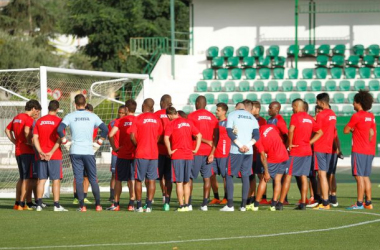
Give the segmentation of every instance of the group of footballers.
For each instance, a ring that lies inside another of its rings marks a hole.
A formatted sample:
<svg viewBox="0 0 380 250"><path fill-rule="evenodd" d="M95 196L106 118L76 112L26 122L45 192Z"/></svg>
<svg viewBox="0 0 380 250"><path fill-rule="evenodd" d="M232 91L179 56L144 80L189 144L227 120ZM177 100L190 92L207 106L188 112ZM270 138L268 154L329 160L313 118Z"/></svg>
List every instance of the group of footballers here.
<svg viewBox="0 0 380 250"><path fill-rule="evenodd" d="M107 210L120 211L120 199L122 191L122 182L127 182L129 193L128 211L151 212L156 188L156 180L159 180L163 196L163 211L169 211L173 185L174 182L179 206L177 212L192 211L193 182L200 174L203 179L203 199L199 209L206 212L210 204L225 205L219 210L227 212L234 211L234 178L240 178L242 183L242 200L239 207L239 211L258 211L260 204L268 204L271 211L282 210L287 203L287 195L292 177L296 178L301 197L295 209L304 210L308 207L325 210L337 205L335 172L338 157L342 157L336 126L336 114L330 109L328 93L317 94L316 117L308 115L308 104L300 98L292 101L293 114L288 127L280 113L281 104L273 101L268 108L269 120L260 117L260 102L247 100L237 104L234 110L229 112L227 104L221 103L216 104L216 116L205 109L207 104L205 96L199 96L195 103L196 110L188 115L172 106L171 95L163 95L160 101L161 110L154 112L154 100L150 98L144 100L141 115L135 115L137 104L134 100L129 100L118 109L118 115L107 127L87 104L85 96L80 94L75 97L76 111L67 115L62 119L57 116L59 101L49 102L47 115L35 120L42 109L38 101L32 100L27 102L24 113L17 115L6 128L7 137L16 145L16 155L20 176L16 186L16 201L13 209L42 211L46 205L42 202L45 183L48 178L53 181L54 211L68 211L59 204L60 184L62 177L62 145L69 151L74 177L74 191L75 203L79 204L78 211L87 212L87 190L90 183L95 200L96 211L102 211L95 158L94 154L108 137L112 148L110 195L111 206ZM357 183L357 202L347 209L372 209L370 174L376 146L376 125L374 115L368 111L372 108L373 96L367 91L361 90L355 95L353 105L356 112L344 129L344 133L352 133L352 173ZM220 200L216 175L223 177L224 198ZM271 179L273 184L272 200L267 199L267 184ZM147 189L145 204L141 204L143 181ZM66 138L66 128L70 130L71 140ZM33 189L36 203L31 202ZM215 197L210 201L211 188ZM95 140L99 128L100 138ZM256 174L260 182L256 186ZM309 188L311 196L307 198Z"/></svg>

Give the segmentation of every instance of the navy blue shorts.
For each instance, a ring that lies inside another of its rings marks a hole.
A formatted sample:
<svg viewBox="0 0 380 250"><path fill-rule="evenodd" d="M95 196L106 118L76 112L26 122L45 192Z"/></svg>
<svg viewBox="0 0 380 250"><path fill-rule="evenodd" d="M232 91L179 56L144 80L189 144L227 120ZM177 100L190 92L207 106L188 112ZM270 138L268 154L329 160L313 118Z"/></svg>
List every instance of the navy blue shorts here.
<svg viewBox="0 0 380 250"><path fill-rule="evenodd" d="M135 159L134 164L135 178L136 180L143 181L145 178L149 180L156 180L158 177L158 161L157 159L151 160L153 159Z"/></svg>
<svg viewBox="0 0 380 250"><path fill-rule="evenodd" d="M224 178L226 176L226 172L228 165L228 158L230 157L225 157L223 158L214 158L214 162L213 160L212 165L213 174L221 175Z"/></svg>
<svg viewBox="0 0 380 250"><path fill-rule="evenodd" d="M23 155L16 156L16 159L18 167L20 179L32 179L33 177L33 164L35 159L35 155L33 154L21 154Z"/></svg>
<svg viewBox="0 0 380 250"><path fill-rule="evenodd" d="M310 172L310 170L311 160L312 156L304 156L300 157L294 156L290 156L289 159L289 166L288 175L297 176L309 176Z"/></svg>
<svg viewBox="0 0 380 250"><path fill-rule="evenodd" d="M210 178L212 175L212 164L208 164L207 162L208 156L194 156L194 163L193 165L191 178L196 180L200 172L203 178Z"/></svg>
<svg viewBox="0 0 380 250"><path fill-rule="evenodd" d="M193 160L182 160L179 159L175 160L171 160L171 170L172 168L171 180L173 183L178 182L176 183L185 182L189 182L190 180L191 174L191 170L193 166Z"/></svg>
<svg viewBox="0 0 380 250"><path fill-rule="evenodd" d="M125 159L117 158L116 164L115 175L115 179L118 181L127 181L134 180L135 176L134 169L134 160L132 159Z"/></svg>
<svg viewBox="0 0 380 250"><path fill-rule="evenodd" d="M252 163L253 159L252 154L245 155L241 154L230 154L227 171L227 174L230 176L238 177L240 171L242 177L252 175Z"/></svg>
<svg viewBox="0 0 380 250"><path fill-rule="evenodd" d="M329 170L328 168L327 174L335 174L336 172L338 157L336 153L332 154L330 161Z"/></svg>
<svg viewBox="0 0 380 250"><path fill-rule="evenodd" d="M115 174L116 164L117 160L117 156L115 155L111 155L111 161L110 170L112 174Z"/></svg>
<svg viewBox="0 0 380 250"><path fill-rule="evenodd" d="M37 164L38 179L45 179L56 180L60 180L63 178L62 165L62 160L48 160L50 161L38 160L36 166Z"/></svg>
<svg viewBox="0 0 380 250"><path fill-rule="evenodd" d="M311 159L310 171L309 172L308 178L316 177L316 171L314 169L314 156L312 156Z"/></svg>
<svg viewBox="0 0 380 250"><path fill-rule="evenodd" d="M171 158L166 155L159 155L158 164L159 175L159 179L165 178L166 181L170 181L172 180L171 162Z"/></svg>
<svg viewBox="0 0 380 250"><path fill-rule="evenodd" d="M258 157L255 162L254 160L252 163L252 168L253 174L262 174L266 171L264 171L264 167L261 161L261 157Z"/></svg>
<svg viewBox="0 0 380 250"><path fill-rule="evenodd" d="M331 157L332 159L332 154L326 153L314 152L314 169L318 171L323 171L328 172L328 171L330 167Z"/></svg>
<svg viewBox="0 0 380 250"><path fill-rule="evenodd" d="M276 179L275 178L277 174L285 174L287 171L289 167L289 161L285 161L281 163L268 163L268 171L272 179Z"/></svg>
<svg viewBox="0 0 380 250"><path fill-rule="evenodd" d="M92 183L97 182L97 173L95 156L93 155L81 155L71 154L70 157L73 169L75 180L76 178L77 186L79 183L83 183L83 179L84 177L88 177L89 181Z"/></svg>
<svg viewBox="0 0 380 250"><path fill-rule="evenodd" d="M373 155L367 155L354 152L353 151L351 155L352 175L355 176L362 176L366 177L370 176L372 167L372 164L374 157Z"/></svg>

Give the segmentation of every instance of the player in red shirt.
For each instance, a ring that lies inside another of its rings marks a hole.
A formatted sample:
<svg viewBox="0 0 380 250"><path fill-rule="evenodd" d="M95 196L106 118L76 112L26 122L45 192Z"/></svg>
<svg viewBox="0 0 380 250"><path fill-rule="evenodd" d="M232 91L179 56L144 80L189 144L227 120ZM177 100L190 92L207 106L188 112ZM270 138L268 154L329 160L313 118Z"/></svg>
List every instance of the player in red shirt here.
<svg viewBox="0 0 380 250"><path fill-rule="evenodd" d="M172 190L171 173L172 175L171 166L171 160L166 147L163 142L160 141L158 144L159 155L158 162L160 184L163 196L163 200L164 204L163 209L165 211L170 211L170 199ZM166 109L172 106L172 101L170 95L165 94L161 97L160 104L161 109L154 114L158 115L161 121L163 129L163 133L162 136L164 136L164 132L166 127L170 122L168 118L166 113Z"/></svg>
<svg viewBox="0 0 380 250"><path fill-rule="evenodd" d="M36 123L33 133L34 144L38 154L38 159L37 163L38 171L37 204L37 211L42 211L42 198L46 181L48 178L53 181L54 211L68 211L59 204L60 194L60 182L63 177L62 172L62 152L60 146L61 141L58 136L57 129L62 119L57 116L57 114L59 107L59 102L55 100L49 102L48 108L49 112L48 115L41 117Z"/></svg>
<svg viewBox="0 0 380 250"><path fill-rule="evenodd" d="M206 98L203 96L198 96L195 104L196 110L188 115L188 119L192 121L202 135L202 142L200 148L194 158L194 165L192 170L191 187L191 193L193 185L193 179L197 178L200 172L203 178L204 183L203 194L203 201L200 209L203 211L207 211L208 210L207 206L209 197L210 187L210 178L212 175L212 164L207 161L212 149L213 141L213 135L214 129L218 128L218 121L214 115L210 111L205 110L206 104ZM189 210L192 210L191 199L190 195L190 203ZM195 140L194 145L195 147Z"/></svg>
<svg viewBox="0 0 380 250"><path fill-rule="evenodd" d="M111 164L110 169L111 173L110 188L110 194L109 201L112 202L114 201L114 197L115 177L115 172L117 157L117 151L116 153L113 149L111 155ZM110 132L115 125L118 120L125 116L125 105L123 105L118 108L118 113L117 118L111 121L108 125L108 129ZM119 132L118 132L114 135L113 139L114 137L115 148L119 148Z"/></svg>
<svg viewBox="0 0 380 250"><path fill-rule="evenodd" d="M227 124L227 119L226 115L228 110L228 106L224 103L217 103L216 116L219 121L217 129L214 129L214 138L212 150L208 158L208 162L213 164L213 174L210 179L214 195L214 199L209 203L210 205L215 204L219 204L223 205L227 204L226 183L225 181L226 169L228 166L228 158L230 150L231 145L231 141L228 136L226 128ZM218 191L218 184L216 174L222 175L224 186L224 197L221 202Z"/></svg>
<svg viewBox="0 0 380 250"><path fill-rule="evenodd" d="M319 126L310 115L305 112L305 107L303 99L296 99L292 101L293 114L291 118L289 132L289 146L290 150L289 169L285 179L282 197L281 197L278 208L280 207L289 188L292 176L300 177L301 183L301 203L295 208L298 210L306 210L306 201L308 189L308 185L307 176L309 175L312 155L311 145L320 139L323 133ZM312 136L313 132L315 136Z"/></svg>
<svg viewBox="0 0 380 250"><path fill-rule="evenodd" d="M166 111L171 122L166 126L164 140L168 153L171 157L171 161L172 175L171 174L172 182L176 182L177 198L180 205L177 211L182 212L189 211L190 184L191 170L193 163L193 155L196 154L199 149L201 142L201 135L198 130L190 120L180 117L175 108L169 107ZM194 150L192 139L193 135L196 139L196 145Z"/></svg>
<svg viewBox="0 0 380 250"><path fill-rule="evenodd" d="M321 195L322 203L314 209L330 209L329 198L328 194L329 192L329 187L327 177L327 172L329 168L332 155L333 151L334 135L334 131L336 130L336 116L334 112L330 109L329 101L330 99L328 93L322 93L317 95L317 104L323 109L316 117L316 121L318 125L319 125L323 132L323 136L314 144L314 166L315 170L318 170L318 177L321 190Z"/></svg>
<svg viewBox="0 0 380 250"><path fill-rule="evenodd" d="M142 112L144 112L137 117L132 125L131 130L131 139L136 148L135 160L134 165L136 184L135 182L137 205L136 212L143 212L143 208L141 206L142 182L146 177L149 181L148 190L148 196L146 212L152 212L152 202L155 192L155 181L158 177L158 146L157 144L162 134L162 125L160 119L153 112L154 101L150 98L144 100L142 107Z"/></svg>
<svg viewBox="0 0 380 250"><path fill-rule="evenodd" d="M373 159L375 154L377 144L376 143L376 137L377 135L375 118L373 114L367 111L372 108L373 98L372 96L368 91L360 90L354 97L353 107L357 113L353 114L349 122L344 129L344 134L352 133L352 152L351 156L352 174L355 178L357 183L357 203L346 209L373 209L371 200L372 196L371 187L371 182L369 177L371 173ZM365 203L364 200L364 194L365 196Z"/></svg>
<svg viewBox="0 0 380 250"><path fill-rule="evenodd" d="M114 200L113 205L106 210L120 211L120 205L119 203L122 190L122 181L127 181L129 190L130 202L129 200L128 211L134 211L135 193L135 187L134 168L133 164L135 156L135 147L132 142L130 134L132 126L136 118L134 114L138 103L131 99L126 101L124 108L126 115L115 121L114 125L109 133L109 140L114 153L115 151L117 155L115 170L115 181ZM117 140L118 140L117 144L115 137L118 135Z"/></svg>
<svg viewBox="0 0 380 250"><path fill-rule="evenodd" d="M5 130L5 132L10 141L15 145L16 149L15 153L19 171L20 178L19 179L16 186L16 199L14 207L15 210L32 210L31 206L33 205L31 198L27 201L27 205L25 205L25 201L26 197L31 197L31 192L32 190L28 180L31 178L31 167L33 163L35 155L33 149L31 145L31 128L33 124L33 117L38 110L41 110L41 106L38 101L34 100L29 100L26 104L24 113L21 113L14 117Z"/></svg>

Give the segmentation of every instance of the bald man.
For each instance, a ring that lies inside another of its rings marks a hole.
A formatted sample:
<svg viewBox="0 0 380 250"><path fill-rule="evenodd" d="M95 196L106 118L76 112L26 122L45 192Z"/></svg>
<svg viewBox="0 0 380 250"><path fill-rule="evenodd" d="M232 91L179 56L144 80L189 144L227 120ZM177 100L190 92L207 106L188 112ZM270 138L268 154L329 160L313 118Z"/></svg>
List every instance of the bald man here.
<svg viewBox="0 0 380 250"><path fill-rule="evenodd" d="M143 212L144 210L141 203L142 189L142 182L146 178L148 181L148 197L145 212L152 212L152 202L155 192L155 181L158 177L158 156L159 154L157 142L162 138L162 124L159 118L153 112L154 101L150 98L144 100L142 107L142 112L144 112L137 117L132 125L131 130L131 141L136 147L135 160L134 164L136 181L135 183L137 206L135 212Z"/></svg>
<svg viewBox="0 0 380 250"><path fill-rule="evenodd" d="M288 132L287 125L285 121L281 115L279 114L281 109L281 105L279 102L275 101L271 103L270 103L268 111L268 113L270 117L267 121L267 124L271 124L277 126L281 134L284 144L286 144L288 136Z"/></svg>

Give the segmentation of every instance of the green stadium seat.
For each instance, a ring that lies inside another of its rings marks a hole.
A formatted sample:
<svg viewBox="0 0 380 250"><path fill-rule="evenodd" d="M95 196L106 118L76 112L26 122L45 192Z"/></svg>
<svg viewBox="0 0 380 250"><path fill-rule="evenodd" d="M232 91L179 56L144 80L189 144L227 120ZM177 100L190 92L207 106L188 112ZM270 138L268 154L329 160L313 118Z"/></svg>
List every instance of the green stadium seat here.
<svg viewBox="0 0 380 250"><path fill-rule="evenodd" d="M365 67L373 67L375 62L375 59L373 55L368 55L364 56L362 63Z"/></svg>
<svg viewBox="0 0 380 250"><path fill-rule="evenodd" d="M297 81L296 86L297 91L306 91L307 89L307 82L305 81L300 80L302 81Z"/></svg>
<svg viewBox="0 0 380 250"><path fill-rule="evenodd" d="M305 93L304 99L307 103L312 104L310 103L315 103L316 101L316 99L315 94L311 93L307 93L306 95Z"/></svg>
<svg viewBox="0 0 380 250"><path fill-rule="evenodd" d="M234 92L236 90L235 83L234 81L226 81L225 84L225 91L228 92Z"/></svg>
<svg viewBox="0 0 380 250"><path fill-rule="evenodd" d="M335 104L339 104L344 103L345 100L344 95L343 93L335 93L333 97L334 102Z"/></svg>
<svg viewBox="0 0 380 250"><path fill-rule="evenodd" d="M351 87L350 81L346 80L342 80L341 82L340 80L339 87L340 91L349 91Z"/></svg>
<svg viewBox="0 0 380 250"><path fill-rule="evenodd" d="M268 82L268 91L278 91L278 82L276 81L272 81L274 80Z"/></svg>
<svg viewBox="0 0 380 250"><path fill-rule="evenodd" d="M243 59L243 58L248 56L249 54L249 47L247 46L242 46L238 48L236 55L241 59Z"/></svg>
<svg viewBox="0 0 380 250"><path fill-rule="evenodd" d="M343 116L351 116L354 112L354 110L353 105L345 105L344 107L343 105L342 112Z"/></svg>
<svg viewBox="0 0 380 250"><path fill-rule="evenodd" d="M380 89L380 85L379 80L373 80L369 81L369 90L372 91L379 91Z"/></svg>
<svg viewBox="0 0 380 250"><path fill-rule="evenodd" d="M239 65L240 60L239 57L235 56L237 57L229 57L227 60L227 67L230 68L237 68Z"/></svg>
<svg viewBox="0 0 380 250"><path fill-rule="evenodd" d="M284 68L285 62L286 61L285 57L279 56L278 56L274 58L272 66L276 68Z"/></svg>
<svg viewBox="0 0 380 250"><path fill-rule="evenodd" d="M228 105L228 108L227 115L233 111L235 110L235 105Z"/></svg>
<svg viewBox="0 0 380 250"><path fill-rule="evenodd" d="M265 93L261 95L261 103L264 104L270 104L272 101L272 97L270 93Z"/></svg>
<svg viewBox="0 0 380 250"><path fill-rule="evenodd" d="M318 55L316 59L317 63L316 64L317 67L327 67L327 66L329 59L327 55Z"/></svg>
<svg viewBox="0 0 380 250"><path fill-rule="evenodd" d="M194 94L190 94L189 99L189 103L191 104L195 104L197 97L198 99L199 94L198 94L192 93Z"/></svg>
<svg viewBox="0 0 380 250"><path fill-rule="evenodd" d="M262 81L255 81L253 85L254 91L264 91L264 82Z"/></svg>
<svg viewBox="0 0 380 250"><path fill-rule="evenodd" d="M363 45L359 44L360 45L354 45L352 49L355 56L356 55L360 57L363 57L364 55L365 49Z"/></svg>
<svg viewBox="0 0 380 250"><path fill-rule="evenodd" d="M243 81L239 82L239 90L242 92L246 92L250 90L249 82L247 81Z"/></svg>
<svg viewBox="0 0 380 250"><path fill-rule="evenodd" d="M216 105L213 105L210 109L209 111L213 114L215 115L216 113L216 109L217 109Z"/></svg>
<svg viewBox="0 0 380 250"><path fill-rule="evenodd" d="M314 91L321 91L322 89L322 85L321 81L315 80L317 81L312 81L311 84L311 90Z"/></svg>
<svg viewBox="0 0 380 250"><path fill-rule="evenodd" d="M345 54L346 46L343 44L337 44L332 50L333 55L343 55Z"/></svg>
<svg viewBox="0 0 380 250"><path fill-rule="evenodd" d="M206 55L207 60L212 60L213 58L218 56L219 52L219 48L215 46L211 46L213 47L209 47L207 50Z"/></svg>
<svg viewBox="0 0 380 250"><path fill-rule="evenodd" d="M282 82L282 90L286 92L289 92L293 90L293 82L291 81L286 81Z"/></svg>
<svg viewBox="0 0 380 250"><path fill-rule="evenodd" d="M345 69L345 78L348 79L355 79L356 75L356 68L350 67L346 68Z"/></svg>
<svg viewBox="0 0 380 250"><path fill-rule="evenodd" d="M301 96L299 93L291 93L289 97L290 101L291 104L293 101L294 100L302 97Z"/></svg>
<svg viewBox="0 0 380 250"><path fill-rule="evenodd" d="M216 57L212 59L211 68L215 69L222 68L223 68L224 64L224 60L225 61L223 57Z"/></svg>
<svg viewBox="0 0 380 250"><path fill-rule="evenodd" d="M368 53L368 55L371 55L375 57L376 58L380 57L379 56L380 50L380 46L376 44L374 44L370 45L367 49Z"/></svg>
<svg viewBox="0 0 380 250"><path fill-rule="evenodd" d="M353 92L348 94L348 98L347 98L349 103L351 103L352 104L354 100L354 96L356 95L356 92Z"/></svg>
<svg viewBox="0 0 380 250"><path fill-rule="evenodd" d="M317 50L317 54L320 55L327 55L325 56L329 55L330 51L330 45L326 44L322 44L322 46L321 44Z"/></svg>
<svg viewBox="0 0 380 250"><path fill-rule="evenodd" d="M359 66L360 58L358 55L350 55L346 63L349 67L353 67L357 68Z"/></svg>
<svg viewBox="0 0 380 250"><path fill-rule="evenodd" d="M258 61L257 66L261 68L268 68L270 65L271 61L270 57L266 56L268 57L259 57Z"/></svg>
<svg viewBox="0 0 380 250"><path fill-rule="evenodd" d="M218 69L217 72L217 78L220 80L226 80L228 77L228 69Z"/></svg>
<svg viewBox="0 0 380 250"><path fill-rule="evenodd" d="M380 78L380 67L376 67L378 68L374 68L374 77L376 78Z"/></svg>
<svg viewBox="0 0 380 250"><path fill-rule="evenodd" d="M296 53L297 55L299 51L299 48L298 50L299 46L297 46L293 44L294 45L290 45L287 50L287 56L290 57L295 57Z"/></svg>
<svg viewBox="0 0 380 250"><path fill-rule="evenodd" d="M263 108L261 108L260 111L260 116L263 117L268 116L268 110Z"/></svg>
<svg viewBox="0 0 380 250"><path fill-rule="evenodd" d="M234 95L233 93L232 100L235 105L236 104L243 101L243 95L240 93L235 93Z"/></svg>
<svg viewBox="0 0 380 250"><path fill-rule="evenodd" d="M196 91L199 92L206 92L207 90L207 82L205 81L199 81L198 83L197 81L196 87Z"/></svg>
<svg viewBox="0 0 380 250"><path fill-rule="evenodd" d="M252 80L256 78L256 69L254 68L247 68L246 70L245 68L245 73L246 79L251 79L249 80L253 79Z"/></svg>
<svg viewBox="0 0 380 250"><path fill-rule="evenodd" d="M182 109L182 111L186 113L186 114L190 114L189 113L193 112L193 110L194 110L192 106L184 106Z"/></svg>
<svg viewBox="0 0 380 250"><path fill-rule="evenodd" d="M214 75L214 73L213 69L204 69L203 72L203 79L205 80L209 80L213 79Z"/></svg>
<svg viewBox="0 0 380 250"><path fill-rule="evenodd" d="M358 80L354 82L354 89L357 91L366 89L365 88L365 82L362 80Z"/></svg>
<svg viewBox="0 0 380 250"><path fill-rule="evenodd" d="M209 104L214 104L215 100L214 94L212 94L208 93L204 95L206 99L208 105Z"/></svg>
<svg viewBox="0 0 380 250"><path fill-rule="evenodd" d="M218 102L222 103L226 103L226 105L229 101L229 97L228 94L222 93L218 95Z"/></svg>
<svg viewBox="0 0 380 250"><path fill-rule="evenodd" d="M332 109L337 116L340 112L339 111L339 107L336 105L331 105L331 111Z"/></svg>
<svg viewBox="0 0 380 250"><path fill-rule="evenodd" d="M278 93L277 95L276 93L276 99L275 97L276 101L277 101L281 104L286 104L287 100L286 94L282 93Z"/></svg>
<svg viewBox="0 0 380 250"><path fill-rule="evenodd" d="M267 54L270 58L274 58L278 56L279 54L279 50L280 50L278 45L271 45L268 49Z"/></svg>
<svg viewBox="0 0 380 250"><path fill-rule="evenodd" d="M297 69L292 68L288 69L288 78L291 79L298 79L298 69Z"/></svg>
<svg viewBox="0 0 380 250"><path fill-rule="evenodd" d="M220 92L222 91L221 82L219 81L213 81L212 83L211 81L210 88L212 92Z"/></svg>
<svg viewBox="0 0 380 250"><path fill-rule="evenodd" d="M326 79L328 72L327 68L317 68L316 71L316 78L319 79Z"/></svg>
<svg viewBox="0 0 380 250"><path fill-rule="evenodd" d="M235 68L231 70L231 75L233 80L240 80L242 76L242 69L238 68Z"/></svg>
<svg viewBox="0 0 380 250"><path fill-rule="evenodd" d="M334 79L339 79L341 78L343 73L343 69L338 67L334 67L330 69L331 78Z"/></svg>
<svg viewBox="0 0 380 250"><path fill-rule="evenodd" d="M316 52L315 47L315 45L311 44L306 45L304 48L302 48L301 52L302 50L302 56L305 57L312 56L314 57Z"/></svg>
<svg viewBox="0 0 380 250"><path fill-rule="evenodd" d="M371 111L375 116L379 116L380 114L380 105L373 105Z"/></svg>
<svg viewBox="0 0 380 250"><path fill-rule="evenodd" d="M276 79L284 79L284 68L277 68L273 69L273 78Z"/></svg>
<svg viewBox="0 0 380 250"><path fill-rule="evenodd" d="M221 52L221 56L225 57L223 58L228 58L233 56L234 52L234 47L231 46L227 46L223 48Z"/></svg>
<svg viewBox="0 0 380 250"><path fill-rule="evenodd" d="M264 47L260 45L256 46L255 46L252 51L251 54L253 57L258 58L263 56L264 52Z"/></svg>
<svg viewBox="0 0 380 250"><path fill-rule="evenodd" d="M292 116L293 114L293 110L290 108L286 108L280 111L280 114L281 112L283 116Z"/></svg>
<svg viewBox="0 0 380 250"><path fill-rule="evenodd" d="M371 68L367 67L361 67L363 68L359 68L359 72L360 78L365 79L367 79L371 77Z"/></svg>
<svg viewBox="0 0 380 250"><path fill-rule="evenodd" d="M248 93L246 99L253 101L257 101L258 99L257 94L253 93L249 93L249 95Z"/></svg>
<svg viewBox="0 0 380 250"><path fill-rule="evenodd" d="M270 74L271 72L269 68L260 68L259 71L260 79L265 80L269 79L270 78Z"/></svg>
<svg viewBox="0 0 380 250"><path fill-rule="evenodd" d="M344 56L340 55L334 55L332 58L331 62L331 66L336 67L344 67L345 61L345 60Z"/></svg>
<svg viewBox="0 0 380 250"><path fill-rule="evenodd" d="M336 91L336 82L332 80L329 80L325 82L325 87L326 91Z"/></svg>
<svg viewBox="0 0 380 250"><path fill-rule="evenodd" d="M303 78L304 79L312 79L313 77L314 69L309 68L305 68L305 70L304 68L302 72Z"/></svg>
<svg viewBox="0 0 380 250"><path fill-rule="evenodd" d="M246 56L248 57L244 57L242 63L241 62L241 67L246 68L252 68L254 65L255 63L255 59L256 58L252 57Z"/></svg>

